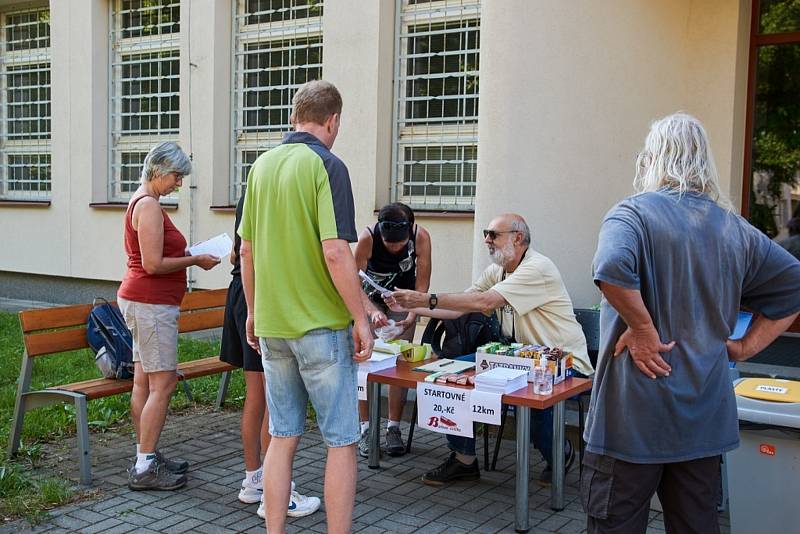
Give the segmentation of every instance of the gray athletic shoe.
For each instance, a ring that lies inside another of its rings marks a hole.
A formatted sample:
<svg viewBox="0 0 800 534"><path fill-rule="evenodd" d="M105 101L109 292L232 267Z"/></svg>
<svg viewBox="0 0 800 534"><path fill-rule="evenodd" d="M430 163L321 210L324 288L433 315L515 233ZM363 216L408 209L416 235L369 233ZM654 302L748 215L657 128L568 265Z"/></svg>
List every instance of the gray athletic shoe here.
<svg viewBox="0 0 800 534"><path fill-rule="evenodd" d="M156 461L165 466L168 471L175 474L183 474L187 472L189 467L188 461L181 459L171 459L164 456L157 448L155 452L156 456Z"/></svg>
<svg viewBox="0 0 800 534"><path fill-rule="evenodd" d="M369 451L370 447L369 440L369 429L367 429L361 433L360 439L358 443L358 451L359 455L365 458L369 458Z"/></svg>
<svg viewBox="0 0 800 534"><path fill-rule="evenodd" d="M154 460L150 465L148 469L141 473L137 473L135 467L130 470L128 480L128 487L132 490L175 490L185 485L187 481L186 475L173 473L166 469L164 465Z"/></svg>
<svg viewBox="0 0 800 534"><path fill-rule="evenodd" d="M399 427L393 426L387 429L386 436L386 443L385 448L386 452L389 456L396 457L404 455L406 451L405 445L402 440L401 432Z"/></svg>

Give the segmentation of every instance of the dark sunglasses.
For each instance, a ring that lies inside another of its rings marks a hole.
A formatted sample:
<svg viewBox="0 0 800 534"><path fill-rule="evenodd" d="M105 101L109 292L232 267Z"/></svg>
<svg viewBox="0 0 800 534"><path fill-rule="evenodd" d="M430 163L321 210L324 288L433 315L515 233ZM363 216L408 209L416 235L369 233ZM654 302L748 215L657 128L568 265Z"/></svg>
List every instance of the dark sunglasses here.
<svg viewBox="0 0 800 534"><path fill-rule="evenodd" d="M388 231L404 229L409 227L409 223L406 221L401 222L389 221L379 221L380 229L383 231Z"/></svg>
<svg viewBox="0 0 800 534"><path fill-rule="evenodd" d="M515 233L520 232L515 230L505 231L500 231L484 229L483 232L484 238L489 238L492 242L496 239L498 235L502 234L511 233Z"/></svg>

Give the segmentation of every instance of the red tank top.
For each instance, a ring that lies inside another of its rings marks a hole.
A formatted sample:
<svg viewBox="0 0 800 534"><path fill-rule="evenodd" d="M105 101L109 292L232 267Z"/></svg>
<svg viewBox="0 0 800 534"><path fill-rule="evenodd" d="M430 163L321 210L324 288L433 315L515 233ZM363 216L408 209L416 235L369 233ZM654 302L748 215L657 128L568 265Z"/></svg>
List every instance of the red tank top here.
<svg viewBox="0 0 800 534"><path fill-rule="evenodd" d="M135 204L146 195L133 199L129 205L126 214L124 232L124 245L127 256L127 269L117 294L127 300L152 304L180 305L186 289L186 270L182 269L168 274L152 275L147 273L142 266L142 259L137 232L134 228L132 222L132 215ZM184 237L171 221L166 213L162 208L163 220L163 257L184 257L187 244Z"/></svg>

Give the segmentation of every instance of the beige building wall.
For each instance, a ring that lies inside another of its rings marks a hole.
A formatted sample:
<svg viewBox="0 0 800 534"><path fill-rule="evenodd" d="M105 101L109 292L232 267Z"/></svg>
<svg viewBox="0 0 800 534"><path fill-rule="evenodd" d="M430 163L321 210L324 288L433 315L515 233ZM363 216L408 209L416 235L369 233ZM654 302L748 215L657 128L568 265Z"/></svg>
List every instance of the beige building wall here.
<svg viewBox="0 0 800 534"><path fill-rule="evenodd" d="M533 247L550 257L559 268L576 306L590 306L600 300L591 278L591 262L602 217L617 201L631 194L635 159L652 120L680 109L698 116L707 126L725 188L740 189L743 118L744 99L739 84L746 75L746 4L724 0L657 2L622 0L611 2L535 2L512 0L503 2L484 1L481 25L481 61L477 225L484 225L498 212L515 211L524 215L533 229ZM481 270L487 263L477 235L473 269Z"/></svg>
<svg viewBox="0 0 800 534"><path fill-rule="evenodd" d="M560 268L577 306L591 305L600 299L591 281L590 267L600 221L612 204L630 193L634 160L652 119L681 108L697 115L707 124L723 180L735 198L739 198L743 138L749 3L716 0L657 3L633 0L562 2L530 2L526 0L484 0L482 7L478 189L475 216L451 218L418 213L419 223L430 230L433 238L433 291L462 291L487 262L480 232L495 213L520 211L533 226L534 247L551 257ZM53 170L51 207L0 207L0 225L6 228L0 253L0 270L117 281L125 271L122 245L123 209L95 209L88 204L105 201L108 166L108 0L51 1ZM353 184L358 228L374 223L374 211L390 200L395 26L394 1L325 0L323 76L338 85L344 97L342 127L334 151L348 164ZM231 0L182 0L181 113L180 144L193 153L194 175L183 184L178 209L168 212L179 228L196 241L233 230L233 213L209 208L227 204L230 173ZM227 264L208 272L193 272L197 287L224 287L229 281Z"/></svg>

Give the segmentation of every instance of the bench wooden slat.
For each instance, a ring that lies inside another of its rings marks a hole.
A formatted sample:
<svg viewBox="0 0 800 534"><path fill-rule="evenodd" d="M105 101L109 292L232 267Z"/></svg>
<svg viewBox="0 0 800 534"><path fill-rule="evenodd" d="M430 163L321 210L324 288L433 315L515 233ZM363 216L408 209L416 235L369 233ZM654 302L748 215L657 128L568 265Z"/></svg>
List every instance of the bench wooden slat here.
<svg viewBox="0 0 800 534"><path fill-rule="evenodd" d="M226 302L227 294L227 287L222 289L195 291L185 294L180 307L181 312L187 311L219 307L224 307Z"/></svg>
<svg viewBox="0 0 800 534"><path fill-rule="evenodd" d="M54 332L48 332L25 335L24 340L28 356L33 357L56 353L65 352L78 349L88 348L85 328L75 328Z"/></svg>
<svg viewBox="0 0 800 534"><path fill-rule="evenodd" d="M41 309L27 310L19 312L19 316L22 330L24 334L37 330L48 329L54 329L81 325L85 325L90 311L92 307L90 303L80 305Z"/></svg>
<svg viewBox="0 0 800 534"><path fill-rule="evenodd" d="M99 378L48 388L83 393L90 400L114 395L131 391L133 386L133 380L119 380ZM234 366L220 361L217 356L210 357L179 364L178 368L183 374L185 379L189 379L235 370Z"/></svg>
<svg viewBox="0 0 800 534"><path fill-rule="evenodd" d="M178 322L178 330L180 333L191 332L221 327L224 319L224 309L213 309L186 313L181 313Z"/></svg>

